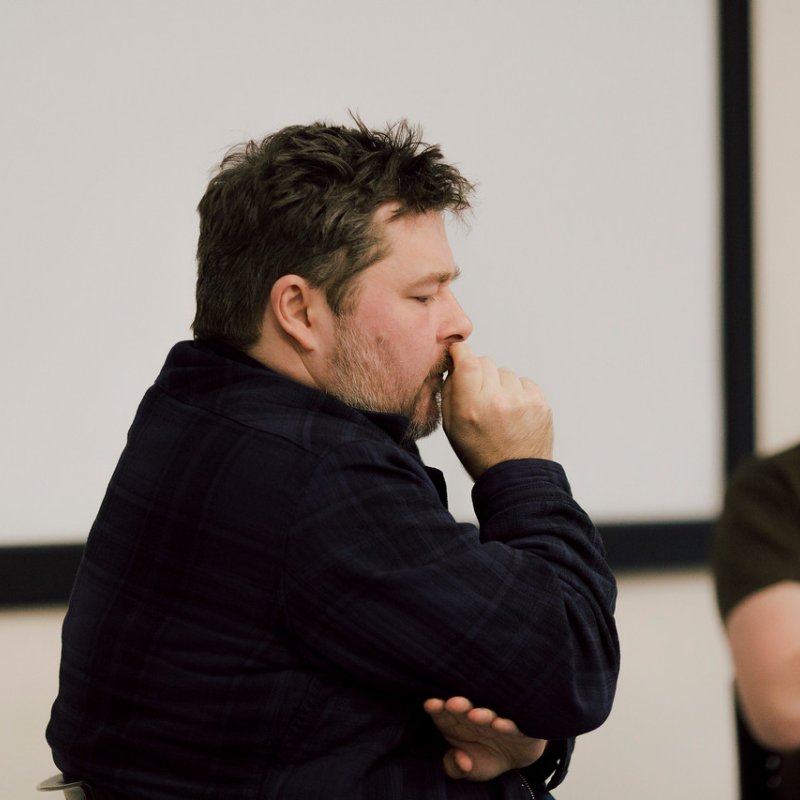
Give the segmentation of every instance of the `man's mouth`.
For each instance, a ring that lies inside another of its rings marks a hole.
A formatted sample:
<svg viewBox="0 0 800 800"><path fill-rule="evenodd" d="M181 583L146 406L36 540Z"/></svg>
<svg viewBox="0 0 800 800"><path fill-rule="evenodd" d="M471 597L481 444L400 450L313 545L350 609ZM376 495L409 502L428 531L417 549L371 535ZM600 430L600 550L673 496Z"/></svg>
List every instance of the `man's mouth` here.
<svg viewBox="0 0 800 800"><path fill-rule="evenodd" d="M437 366L436 373L442 377L443 380L453 370L453 362L448 349L444 354L440 362Z"/></svg>
<svg viewBox="0 0 800 800"><path fill-rule="evenodd" d="M447 351L429 374L427 380L436 384L437 384L437 391L440 390L448 374L452 369L453 363Z"/></svg>

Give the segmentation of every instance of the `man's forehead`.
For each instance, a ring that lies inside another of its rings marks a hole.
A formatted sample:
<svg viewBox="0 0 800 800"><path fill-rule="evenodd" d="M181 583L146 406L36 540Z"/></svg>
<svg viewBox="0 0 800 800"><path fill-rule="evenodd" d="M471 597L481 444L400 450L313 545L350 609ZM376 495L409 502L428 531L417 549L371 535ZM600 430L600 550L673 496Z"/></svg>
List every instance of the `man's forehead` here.
<svg viewBox="0 0 800 800"><path fill-rule="evenodd" d="M453 259L453 255L447 239L443 212L437 211L396 213L400 206L396 201L384 204L377 209L374 216L375 232L378 237L380 254L376 261L361 273L360 280L370 282L380 274L380 282L388 280L396 286L404 288L423 284L445 284L455 279L460 272Z"/></svg>

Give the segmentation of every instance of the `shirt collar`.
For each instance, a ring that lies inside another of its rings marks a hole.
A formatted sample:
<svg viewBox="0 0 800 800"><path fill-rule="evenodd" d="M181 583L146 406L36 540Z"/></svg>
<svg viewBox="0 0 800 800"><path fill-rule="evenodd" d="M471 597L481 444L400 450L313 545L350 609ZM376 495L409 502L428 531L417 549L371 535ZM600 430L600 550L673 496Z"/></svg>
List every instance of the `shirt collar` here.
<svg viewBox="0 0 800 800"><path fill-rule="evenodd" d="M364 417L381 430L397 443L414 455L419 459L419 452L415 442L410 442L405 439L410 423L410 419L403 415L395 413L375 412L358 409L339 400L335 397L313 388L303 386L307 390L324 396L326 401L338 405ZM202 348L208 348L220 356L247 366L265 371L286 380L293 380L286 376L273 370L244 352L218 341L196 340L193 344Z"/></svg>

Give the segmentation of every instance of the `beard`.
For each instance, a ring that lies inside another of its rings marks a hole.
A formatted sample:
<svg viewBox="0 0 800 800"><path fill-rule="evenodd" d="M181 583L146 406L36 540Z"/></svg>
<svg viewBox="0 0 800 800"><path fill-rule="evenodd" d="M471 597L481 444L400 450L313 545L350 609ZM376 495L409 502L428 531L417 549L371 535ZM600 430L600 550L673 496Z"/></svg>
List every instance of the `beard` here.
<svg viewBox="0 0 800 800"><path fill-rule="evenodd" d="M405 436L406 440L415 441L432 433L439 426L441 419L441 391L443 383L443 373L450 367L449 356L446 350L419 385L405 377L385 339L369 339L345 316L336 319L337 343L330 360L331 377L326 391L346 404L364 411L400 414L409 418L410 423Z"/></svg>

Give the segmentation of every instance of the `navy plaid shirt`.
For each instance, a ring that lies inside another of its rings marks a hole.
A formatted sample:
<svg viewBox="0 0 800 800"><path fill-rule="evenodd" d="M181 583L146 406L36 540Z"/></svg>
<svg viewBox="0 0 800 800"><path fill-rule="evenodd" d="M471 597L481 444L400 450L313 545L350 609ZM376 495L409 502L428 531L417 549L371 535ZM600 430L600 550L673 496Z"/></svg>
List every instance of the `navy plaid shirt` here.
<svg viewBox="0 0 800 800"><path fill-rule="evenodd" d="M620 659L613 617L615 585L596 529L572 497L561 466L544 460L507 461L488 470L474 485L473 502L481 527L456 522L445 507L441 474L423 466L415 447L402 444L407 419L393 415L363 413L271 371L241 353L193 341L174 347L157 381L144 397L90 535L64 623L60 687L47 733L57 765L68 775L81 775L120 798L416 800L529 797L519 773L512 771L489 783L450 780L440 765L445 743L421 707L425 698L463 695L514 720L527 735L555 740L540 763L523 772L532 785L556 770L555 784L564 774L572 737L600 725L611 709Z"/></svg>

